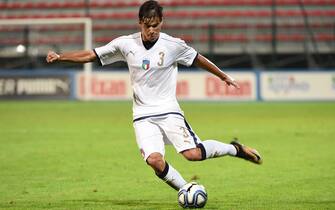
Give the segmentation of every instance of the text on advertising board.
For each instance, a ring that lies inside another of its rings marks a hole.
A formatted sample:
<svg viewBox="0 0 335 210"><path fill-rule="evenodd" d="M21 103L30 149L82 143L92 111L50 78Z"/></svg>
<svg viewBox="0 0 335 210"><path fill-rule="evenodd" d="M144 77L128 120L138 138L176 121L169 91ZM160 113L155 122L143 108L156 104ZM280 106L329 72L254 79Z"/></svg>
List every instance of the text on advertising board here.
<svg viewBox="0 0 335 210"><path fill-rule="evenodd" d="M125 96L126 94L126 81L124 80L120 80L116 79L97 77L93 76L91 77L90 90L92 95L97 96ZM80 94L83 95L85 94L85 77L81 75L80 80Z"/></svg>
<svg viewBox="0 0 335 210"><path fill-rule="evenodd" d="M252 84L248 81L237 81L241 89L237 89L233 87L225 85L221 80L214 77L207 77L206 80L206 95L210 97L215 96L248 96L252 94Z"/></svg>
<svg viewBox="0 0 335 210"><path fill-rule="evenodd" d="M15 75L11 76L10 75L6 76L0 76L0 98L27 98L31 97L36 98L66 98L70 96L71 88L71 84L70 79L67 75L63 76L46 76L36 75L32 76L20 75Z"/></svg>

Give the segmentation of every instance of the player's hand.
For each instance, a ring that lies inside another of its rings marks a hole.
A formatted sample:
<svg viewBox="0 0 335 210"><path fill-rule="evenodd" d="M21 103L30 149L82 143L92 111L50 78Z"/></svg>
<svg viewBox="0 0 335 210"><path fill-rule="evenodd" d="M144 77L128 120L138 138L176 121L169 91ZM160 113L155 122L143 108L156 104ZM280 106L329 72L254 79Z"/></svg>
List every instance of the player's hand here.
<svg viewBox="0 0 335 210"><path fill-rule="evenodd" d="M52 63L56 61L60 58L59 54L56 53L52 51L49 51L46 58L47 63Z"/></svg>
<svg viewBox="0 0 335 210"><path fill-rule="evenodd" d="M231 85L238 89L240 89L240 87L236 81L236 80L229 76L228 76L224 78L224 80L227 84L229 87Z"/></svg>

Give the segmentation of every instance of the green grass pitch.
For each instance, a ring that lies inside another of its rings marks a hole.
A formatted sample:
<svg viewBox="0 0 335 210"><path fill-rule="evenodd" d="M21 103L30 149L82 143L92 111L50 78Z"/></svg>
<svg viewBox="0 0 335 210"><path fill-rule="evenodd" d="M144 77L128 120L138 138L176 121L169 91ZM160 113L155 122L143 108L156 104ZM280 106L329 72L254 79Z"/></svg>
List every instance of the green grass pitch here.
<svg viewBox="0 0 335 210"><path fill-rule="evenodd" d="M0 209L76 209L178 209L177 193L156 177L151 169L143 161L136 145L132 123L131 102L118 102L20 101L0 102ZM257 148L264 158L264 164L260 166L232 157L219 158L200 162L191 162L184 160L170 145L166 149L166 159L188 180L195 178L207 188L209 199L205 209L295 209L335 209L335 102L306 103L219 103L185 102L181 104L188 121L201 139L219 139L227 143L234 137L238 137L241 142Z"/></svg>

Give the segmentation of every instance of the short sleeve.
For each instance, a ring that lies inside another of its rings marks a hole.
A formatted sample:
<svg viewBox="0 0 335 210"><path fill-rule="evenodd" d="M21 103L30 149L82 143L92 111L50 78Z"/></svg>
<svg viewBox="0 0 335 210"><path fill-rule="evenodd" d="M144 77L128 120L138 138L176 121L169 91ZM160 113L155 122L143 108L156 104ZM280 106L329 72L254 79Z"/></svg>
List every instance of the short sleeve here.
<svg viewBox="0 0 335 210"><path fill-rule="evenodd" d="M181 64L187 66L191 66L193 63L198 53L197 52L195 49L189 46L183 41L179 42L179 53L178 53L176 61Z"/></svg>
<svg viewBox="0 0 335 210"><path fill-rule="evenodd" d="M121 51L121 39L118 38L111 41L111 42L104 46L93 49L99 59L101 64L102 65L106 65L119 61L125 61L125 59Z"/></svg>

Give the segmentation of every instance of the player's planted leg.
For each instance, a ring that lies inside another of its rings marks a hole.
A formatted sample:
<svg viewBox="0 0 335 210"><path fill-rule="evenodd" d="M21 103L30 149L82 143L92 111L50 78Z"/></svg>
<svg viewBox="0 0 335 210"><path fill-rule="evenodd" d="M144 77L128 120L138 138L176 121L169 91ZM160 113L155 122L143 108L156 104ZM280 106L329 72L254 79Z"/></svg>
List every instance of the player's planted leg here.
<svg viewBox="0 0 335 210"><path fill-rule="evenodd" d="M157 176L164 181L169 185L176 190L178 190L187 183L177 170L175 169L165 161L162 155L158 153L152 153L147 159L147 163L154 169Z"/></svg>

